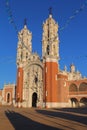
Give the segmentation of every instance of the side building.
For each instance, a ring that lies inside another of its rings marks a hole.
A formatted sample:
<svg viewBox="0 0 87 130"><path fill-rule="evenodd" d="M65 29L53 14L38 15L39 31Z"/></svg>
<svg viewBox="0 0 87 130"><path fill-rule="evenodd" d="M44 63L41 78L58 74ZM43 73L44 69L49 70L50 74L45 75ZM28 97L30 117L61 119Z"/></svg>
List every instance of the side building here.
<svg viewBox="0 0 87 130"><path fill-rule="evenodd" d="M15 84L4 84L3 90L2 88L0 91L0 106L5 105L14 105L15 107L15 87L16 89Z"/></svg>

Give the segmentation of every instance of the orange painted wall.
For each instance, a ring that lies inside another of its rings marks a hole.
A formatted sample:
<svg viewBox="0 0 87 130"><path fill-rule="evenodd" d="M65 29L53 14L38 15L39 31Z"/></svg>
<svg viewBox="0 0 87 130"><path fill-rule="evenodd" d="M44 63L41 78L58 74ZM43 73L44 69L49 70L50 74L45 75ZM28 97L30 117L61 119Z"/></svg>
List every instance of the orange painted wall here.
<svg viewBox="0 0 87 130"><path fill-rule="evenodd" d="M2 90L0 90L0 95L2 98ZM0 102L0 105L2 105L2 102Z"/></svg>
<svg viewBox="0 0 87 130"><path fill-rule="evenodd" d="M0 96L2 96L2 90L0 90Z"/></svg>
<svg viewBox="0 0 87 130"><path fill-rule="evenodd" d="M46 79L46 74L45 76L46 72L45 74L46 70L46 67L45 69L46 65L44 62L43 67L43 100L45 103L46 97L46 85L45 87L46 81L45 82Z"/></svg>
<svg viewBox="0 0 87 130"><path fill-rule="evenodd" d="M68 77L66 75L58 74L58 102L62 102L60 103L64 102L68 102L68 80L67 82Z"/></svg>
<svg viewBox="0 0 87 130"><path fill-rule="evenodd" d="M57 85L58 86L57 82L58 84L57 80L58 66L59 65L55 62L46 62L45 65L45 81L44 85L45 89L45 101L48 102L57 102L58 100L58 93L57 95L58 91Z"/></svg>
<svg viewBox="0 0 87 130"><path fill-rule="evenodd" d="M22 101L22 97L23 87L23 68L18 68L17 76L17 80L16 93L16 100L21 102Z"/></svg>

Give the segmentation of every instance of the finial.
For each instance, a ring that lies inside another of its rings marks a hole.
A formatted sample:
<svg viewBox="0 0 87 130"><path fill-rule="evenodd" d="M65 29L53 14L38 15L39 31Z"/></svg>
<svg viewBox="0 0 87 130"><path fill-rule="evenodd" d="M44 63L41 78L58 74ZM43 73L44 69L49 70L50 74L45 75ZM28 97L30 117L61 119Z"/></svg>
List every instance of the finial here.
<svg viewBox="0 0 87 130"><path fill-rule="evenodd" d="M64 66L64 71L67 72L67 68L68 67Z"/></svg>
<svg viewBox="0 0 87 130"><path fill-rule="evenodd" d="M24 25L27 25L27 19L25 17L24 21Z"/></svg>
<svg viewBox="0 0 87 130"><path fill-rule="evenodd" d="M49 10L49 15L52 15L52 7L50 7Z"/></svg>

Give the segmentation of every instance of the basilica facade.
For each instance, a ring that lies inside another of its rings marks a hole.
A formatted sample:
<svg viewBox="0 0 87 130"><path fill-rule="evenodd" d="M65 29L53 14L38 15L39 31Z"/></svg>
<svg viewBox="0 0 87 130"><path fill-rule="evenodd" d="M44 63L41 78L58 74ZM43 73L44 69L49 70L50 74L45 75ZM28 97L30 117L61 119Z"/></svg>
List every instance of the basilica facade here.
<svg viewBox="0 0 87 130"><path fill-rule="evenodd" d="M36 53L32 53L32 34L25 23L23 28L18 34L17 57L17 83L15 87L15 89L14 106L19 107L26 107L24 108L31 107L37 107L44 108L42 107L48 108L69 107L73 107L86 106L87 104L87 78L83 78L80 72L76 71L74 64L71 64L69 73L67 70L67 67L65 66L64 70L60 70L59 59L60 59L59 52L59 40L58 29L58 25L51 14L50 13L48 17L43 24L42 41L42 58ZM9 94L9 101L11 105L13 102ZM4 104L9 104L6 102L4 102Z"/></svg>
<svg viewBox="0 0 87 130"><path fill-rule="evenodd" d="M75 66L72 64L70 67L70 72L67 72L67 68L65 67L63 71L60 70L59 65L59 42L58 29L58 25L54 19L53 20L52 14L49 14L49 16L43 24L42 41L42 59L39 58L41 57L37 54L32 52L32 34L28 29L26 24L25 24L23 29L19 32L18 36L18 40L17 59L17 69L18 67L16 94L16 102L17 100L19 106L26 107L33 107L33 106L50 108L51 107L62 107L77 106L82 104L78 102L86 102L87 100L87 79L83 78L82 79L81 73L75 70Z"/></svg>

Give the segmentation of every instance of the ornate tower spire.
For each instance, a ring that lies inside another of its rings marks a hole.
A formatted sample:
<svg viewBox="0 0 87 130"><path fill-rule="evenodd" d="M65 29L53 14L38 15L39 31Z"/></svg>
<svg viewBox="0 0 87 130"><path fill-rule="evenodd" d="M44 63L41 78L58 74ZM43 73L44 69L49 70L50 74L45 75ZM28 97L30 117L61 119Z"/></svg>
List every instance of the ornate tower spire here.
<svg viewBox="0 0 87 130"><path fill-rule="evenodd" d="M58 25L52 17L52 10L50 7L49 11L49 15L48 19L46 19L45 23L43 25L42 47L43 62L44 64L44 101L46 106L44 106L49 108L52 107L57 107L58 105L58 98L57 94L58 90L58 82L57 78L58 72L58 67L59 51L59 46L58 31Z"/></svg>
<svg viewBox="0 0 87 130"><path fill-rule="evenodd" d="M31 42L32 38L32 34L27 28L27 24L26 26L27 22L26 24L26 18L24 21L24 26L22 30L18 33L18 41L17 56L17 80L16 95L16 100L20 105L18 106L20 106L22 101L23 101L23 84L24 70L23 69L27 63L30 55L31 55L32 49L32 43Z"/></svg>
<svg viewBox="0 0 87 130"><path fill-rule="evenodd" d="M47 19L46 20L44 24L43 25L43 29L42 44L42 53L43 57L45 57L49 56L54 57L58 60L59 56L59 45L58 30L58 25L54 19L52 17L52 8L50 8L49 11L49 18Z"/></svg>
<svg viewBox="0 0 87 130"><path fill-rule="evenodd" d="M18 44L17 57L17 64L20 65L18 64L23 63L27 61L29 57L30 53L31 55L32 49L32 42L31 44L32 40L32 34L27 28L27 24L26 26L27 23L25 18L24 23L24 27L18 34Z"/></svg>

